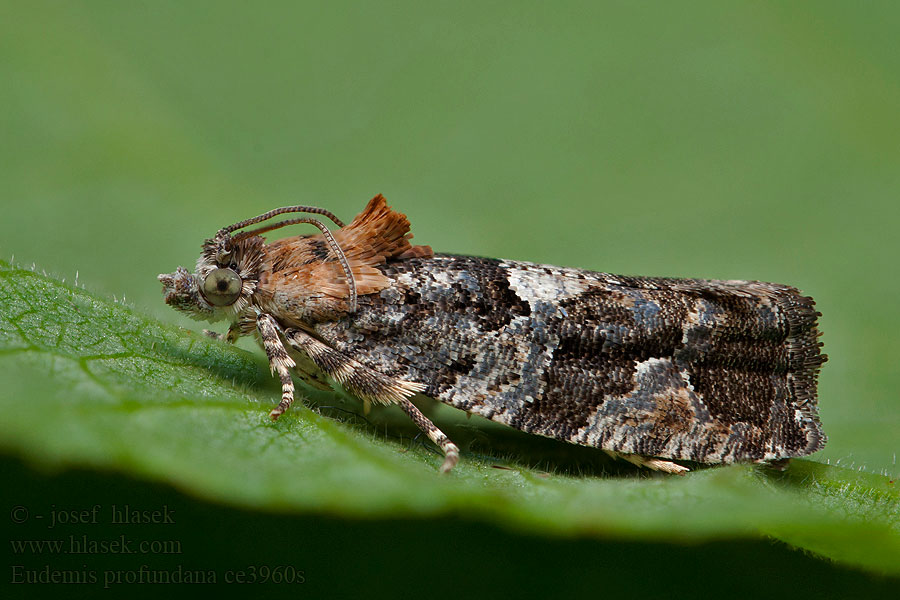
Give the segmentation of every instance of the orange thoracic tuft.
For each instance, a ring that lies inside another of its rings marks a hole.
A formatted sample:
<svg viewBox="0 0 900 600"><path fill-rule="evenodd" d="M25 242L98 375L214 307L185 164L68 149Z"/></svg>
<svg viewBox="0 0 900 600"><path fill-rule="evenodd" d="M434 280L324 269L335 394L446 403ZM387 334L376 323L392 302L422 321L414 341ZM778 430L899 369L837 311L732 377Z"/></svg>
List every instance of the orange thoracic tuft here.
<svg viewBox="0 0 900 600"><path fill-rule="evenodd" d="M426 252L417 256L431 257L433 253L428 246L412 246L408 240L414 236L409 232L410 224L406 215L392 210L386 203L385 198L379 194L371 200L363 211L349 225L335 232L335 237L353 267L359 265L371 266L382 263L388 258L398 258L405 253L414 249Z"/></svg>
<svg viewBox="0 0 900 600"><path fill-rule="evenodd" d="M390 259L434 256L430 246L414 246L410 244L410 223L405 215L391 209L383 196L379 194L371 200L363 211L348 225L334 232L334 236L349 262L359 296L375 293L389 286L389 280L375 267ZM322 235L310 236L297 236L274 241L265 247L266 257L262 272L269 275L259 282L262 297L277 291L291 293L297 298L315 295L324 295L336 300L346 299L350 292L343 269Z"/></svg>

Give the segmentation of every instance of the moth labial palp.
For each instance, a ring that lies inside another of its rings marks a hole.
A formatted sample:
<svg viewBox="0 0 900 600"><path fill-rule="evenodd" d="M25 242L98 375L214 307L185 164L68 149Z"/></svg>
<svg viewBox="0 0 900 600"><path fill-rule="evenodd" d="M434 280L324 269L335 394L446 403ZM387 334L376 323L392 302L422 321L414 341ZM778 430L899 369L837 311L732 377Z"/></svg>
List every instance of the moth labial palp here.
<svg viewBox="0 0 900 600"><path fill-rule="evenodd" d="M347 226L323 208L300 206L277 209L225 228L204 243L195 274L181 268L160 278L169 305L198 319L230 321L227 335L211 334L230 343L243 335L256 334L282 384L282 400L270 414L274 421L290 407L294 393L291 370L317 388L334 381L367 403L397 404L445 454L442 471L450 470L458 461L459 448L409 401L417 393L526 432L600 449L645 468L680 474L689 469L672 461L714 464L741 462L781 462L822 449L826 439L817 415L816 390L818 372L824 363L813 300L790 286L754 281L631 277L522 262L436 254L428 246L412 245L409 221L378 196ZM330 217L340 228L332 232L315 218L292 218L246 232L239 229L291 211ZM259 234L301 222L315 225L322 233L289 237L267 242Z"/></svg>

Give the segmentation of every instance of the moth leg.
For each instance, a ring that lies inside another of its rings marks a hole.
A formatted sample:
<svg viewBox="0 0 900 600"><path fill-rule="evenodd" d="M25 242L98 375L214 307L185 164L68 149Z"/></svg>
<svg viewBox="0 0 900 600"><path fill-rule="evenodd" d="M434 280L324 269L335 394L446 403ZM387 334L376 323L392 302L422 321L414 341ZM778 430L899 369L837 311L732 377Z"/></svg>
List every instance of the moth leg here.
<svg viewBox="0 0 900 600"><path fill-rule="evenodd" d="M214 331L206 329L203 330L204 335L217 340L226 342L231 344L235 343L240 336L243 335L241 322L233 322L230 326L227 332L223 334L220 334Z"/></svg>
<svg viewBox="0 0 900 600"><path fill-rule="evenodd" d="M352 394L367 402L373 402L381 404L390 404L397 403L424 390L427 386L421 383L403 380L385 375L334 349L303 331L298 329L288 329L283 333L289 345L309 356L315 365L329 377L342 385Z"/></svg>
<svg viewBox="0 0 900 600"><path fill-rule="evenodd" d="M781 471L785 471L789 466L791 462L791 458L783 458L767 461L762 461L765 465L774 470Z"/></svg>
<svg viewBox="0 0 900 600"><path fill-rule="evenodd" d="M278 374L282 387L282 398L278 406L269 413L270 420L275 421L289 408L294 399L294 385L290 373L290 369L296 366L294 361L288 354L278 335L278 324L271 315L262 313L257 316L256 324L262 343L269 361L271 371Z"/></svg>
<svg viewBox="0 0 900 600"><path fill-rule="evenodd" d="M668 473L682 475L690 471L689 468L679 465L673 462L659 459L655 459L643 457L639 457L642 465L650 469Z"/></svg>
<svg viewBox="0 0 900 600"><path fill-rule="evenodd" d="M672 474L677 474L682 475L690 471L690 469L670 461L646 457L635 454L627 454L608 451L607 453L614 458L621 458L637 466L647 468L656 471L660 471Z"/></svg>
<svg viewBox="0 0 900 600"><path fill-rule="evenodd" d="M292 347L303 352L327 375L344 386L348 391L362 399L365 406L372 402L386 404L397 403L422 431L444 452L445 459L440 472L447 472L457 464L459 456L459 448L407 399L427 387L423 384L389 377L330 347L302 330L296 329L289 329L284 332L285 338Z"/></svg>
<svg viewBox="0 0 900 600"><path fill-rule="evenodd" d="M445 473L449 472L457 463L459 458L459 448L439 429L414 405L407 398L398 403L415 424L441 449L445 456L445 459L439 471Z"/></svg>

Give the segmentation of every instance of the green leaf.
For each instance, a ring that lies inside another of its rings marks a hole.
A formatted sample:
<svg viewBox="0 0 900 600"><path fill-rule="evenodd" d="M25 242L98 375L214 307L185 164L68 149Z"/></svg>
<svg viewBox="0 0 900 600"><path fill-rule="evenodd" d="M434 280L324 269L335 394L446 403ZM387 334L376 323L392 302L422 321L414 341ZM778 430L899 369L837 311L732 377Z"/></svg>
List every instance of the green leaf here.
<svg viewBox="0 0 900 600"><path fill-rule="evenodd" d="M416 432L390 408L363 416L360 404L336 394L310 393L315 411L300 403L275 424L266 415L279 393L260 355L207 339L198 333L163 325L118 302L110 302L46 276L0 262L0 384L7 392L0 401L0 437L4 450L40 464L84 466L114 470L152 480L168 482L196 496L237 506L304 513L400 518L462 514L535 534L672 541L693 541L770 536L827 557L878 572L900 574L900 494L894 481L880 476L797 459L783 474L747 465L704 469L679 477L651 474L605 460L600 452L522 434L422 401L422 405L464 448L461 463L448 477L437 473L442 458L434 449L411 440Z"/></svg>

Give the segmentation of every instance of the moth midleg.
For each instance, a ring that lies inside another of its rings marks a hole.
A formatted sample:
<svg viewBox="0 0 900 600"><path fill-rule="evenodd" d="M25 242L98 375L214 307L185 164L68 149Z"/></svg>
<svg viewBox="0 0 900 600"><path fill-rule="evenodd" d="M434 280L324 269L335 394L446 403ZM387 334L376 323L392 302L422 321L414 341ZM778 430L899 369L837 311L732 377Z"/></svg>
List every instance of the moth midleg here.
<svg viewBox="0 0 900 600"><path fill-rule="evenodd" d="M459 451L457 446L407 399L426 388L425 384L398 379L385 375L334 349L303 331L298 329L289 329L284 332L285 338L292 347L303 352L327 375L344 386L350 392L367 402L372 401L384 404L397 403L420 429L441 449L445 456L445 460L441 468L441 472L448 472L458 463Z"/></svg>
<svg viewBox="0 0 900 600"><path fill-rule="evenodd" d="M457 446L420 411L409 399L404 399L398 403L411 419L443 452L445 456L445 460L440 469L442 473L448 472L457 464L459 457L459 450Z"/></svg>
<svg viewBox="0 0 900 600"><path fill-rule="evenodd" d="M424 390L427 386L423 384L391 377L375 370L318 340L302 330L296 329L286 329L283 335L290 346L308 355L315 365L331 378L341 384L351 393L364 400L384 404L397 403Z"/></svg>
<svg viewBox="0 0 900 600"><path fill-rule="evenodd" d="M282 398L277 407L270 412L269 417L275 422L290 406L294 399L294 386L289 370L295 366L295 362L288 354L278 335L278 325L274 318L270 315L262 313L257 316L256 324L261 340L270 364L270 369L273 373L277 372L282 386Z"/></svg>

